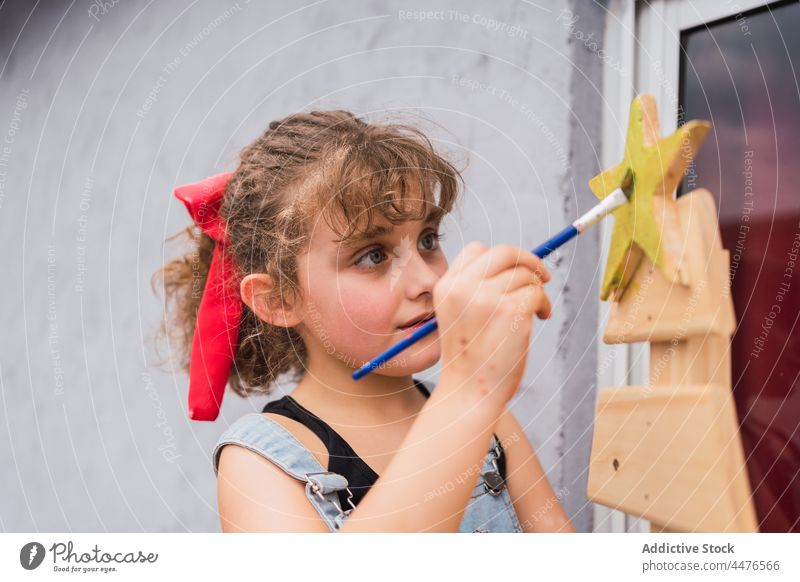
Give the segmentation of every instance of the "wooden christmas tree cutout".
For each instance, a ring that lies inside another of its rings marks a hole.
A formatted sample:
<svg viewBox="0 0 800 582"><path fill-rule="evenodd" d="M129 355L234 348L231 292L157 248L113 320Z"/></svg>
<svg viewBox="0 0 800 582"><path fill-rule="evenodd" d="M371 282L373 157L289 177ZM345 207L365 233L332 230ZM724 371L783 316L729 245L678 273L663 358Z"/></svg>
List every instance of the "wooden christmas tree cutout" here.
<svg viewBox="0 0 800 582"><path fill-rule="evenodd" d="M728 279L729 254L721 246L714 196L701 188L674 199L674 190L709 126L706 122L688 122L696 129L681 130L660 141L655 104L651 95L640 95L632 104L625 162L591 180L592 190L602 198L631 164L636 187L630 205L632 214L615 213L615 226L602 296L613 298L604 337L606 343L650 342L649 385L606 388L599 391L590 463L587 496L593 501L650 520L653 531L758 531L731 385L730 338L736 326ZM637 127L644 128L641 139L645 145L664 144L660 151L673 154L637 159ZM676 160L674 136L679 134L689 156ZM654 233L640 233L642 228L657 229Z"/></svg>

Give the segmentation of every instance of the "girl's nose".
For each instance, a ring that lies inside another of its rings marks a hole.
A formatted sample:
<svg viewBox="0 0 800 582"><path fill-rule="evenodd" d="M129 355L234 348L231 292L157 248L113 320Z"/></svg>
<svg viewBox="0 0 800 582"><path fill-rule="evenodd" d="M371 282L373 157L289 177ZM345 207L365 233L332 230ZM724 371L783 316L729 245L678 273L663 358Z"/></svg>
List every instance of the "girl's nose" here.
<svg viewBox="0 0 800 582"><path fill-rule="evenodd" d="M402 285L405 293L409 299L415 299L424 293L432 293L434 287L440 276L431 266L420 253L415 251L410 253L408 261L400 268L399 280L396 282Z"/></svg>

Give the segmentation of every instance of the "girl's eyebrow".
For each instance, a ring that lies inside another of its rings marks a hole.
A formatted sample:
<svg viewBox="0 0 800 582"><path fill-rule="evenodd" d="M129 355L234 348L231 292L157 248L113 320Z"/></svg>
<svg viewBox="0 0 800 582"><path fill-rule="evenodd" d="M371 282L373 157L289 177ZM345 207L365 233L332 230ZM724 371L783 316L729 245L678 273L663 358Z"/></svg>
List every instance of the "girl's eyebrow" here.
<svg viewBox="0 0 800 582"><path fill-rule="evenodd" d="M369 229L352 236L348 241L342 244L343 249L350 249L378 237L390 233L395 229L393 225L386 226L384 225L374 225ZM437 209L432 210L434 211L429 212L423 224L428 225L438 224L439 220ZM339 244L343 239L339 238L332 241Z"/></svg>
<svg viewBox="0 0 800 582"><path fill-rule="evenodd" d="M389 233L395 230L393 226L376 225L368 230L359 233L355 235L342 245L343 247L347 249L355 247L372 239ZM339 242L343 239L335 239L334 242Z"/></svg>

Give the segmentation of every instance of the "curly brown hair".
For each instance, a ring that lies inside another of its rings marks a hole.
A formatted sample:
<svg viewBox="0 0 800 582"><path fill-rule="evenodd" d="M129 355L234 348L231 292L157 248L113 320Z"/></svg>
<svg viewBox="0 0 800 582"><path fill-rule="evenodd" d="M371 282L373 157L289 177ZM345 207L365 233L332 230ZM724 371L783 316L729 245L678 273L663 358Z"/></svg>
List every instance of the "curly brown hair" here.
<svg viewBox="0 0 800 582"><path fill-rule="evenodd" d="M432 207L433 217L439 219L454 208L463 179L460 171L436 152L431 142L420 129L404 123L367 123L346 110L300 112L270 123L268 129L239 153L240 162L228 181L219 215L226 220L229 242L224 248L242 275L256 272L269 274L282 295L292 297L301 292L297 275L297 260L310 242L309 224L320 214L343 242L372 227L375 211L393 224L422 219ZM158 268L150 280L155 292L158 279L163 281L165 315L156 336L166 340L180 368L188 374L196 316L216 242L193 224L166 240L182 238L190 243L190 252ZM297 330L270 324L263 321L243 303L237 350L228 383L238 395L269 394L275 381L284 373L298 381L307 367L307 350ZM425 204L405 205L414 183L423 194Z"/></svg>

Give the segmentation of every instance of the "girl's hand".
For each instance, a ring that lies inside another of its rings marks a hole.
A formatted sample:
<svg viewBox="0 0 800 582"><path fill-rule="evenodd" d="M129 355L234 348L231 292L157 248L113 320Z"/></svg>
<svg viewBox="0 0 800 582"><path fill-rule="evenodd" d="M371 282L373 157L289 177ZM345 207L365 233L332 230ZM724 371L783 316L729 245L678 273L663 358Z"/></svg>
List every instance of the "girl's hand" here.
<svg viewBox="0 0 800 582"><path fill-rule="evenodd" d="M516 392L525 369L534 314L541 319L550 319L551 305L542 285L552 278L541 259L528 250L508 245L498 245L489 249L474 240L465 247L433 289L433 295L443 362L442 377L450 379L448 388L472 398L481 405L504 407Z"/></svg>

